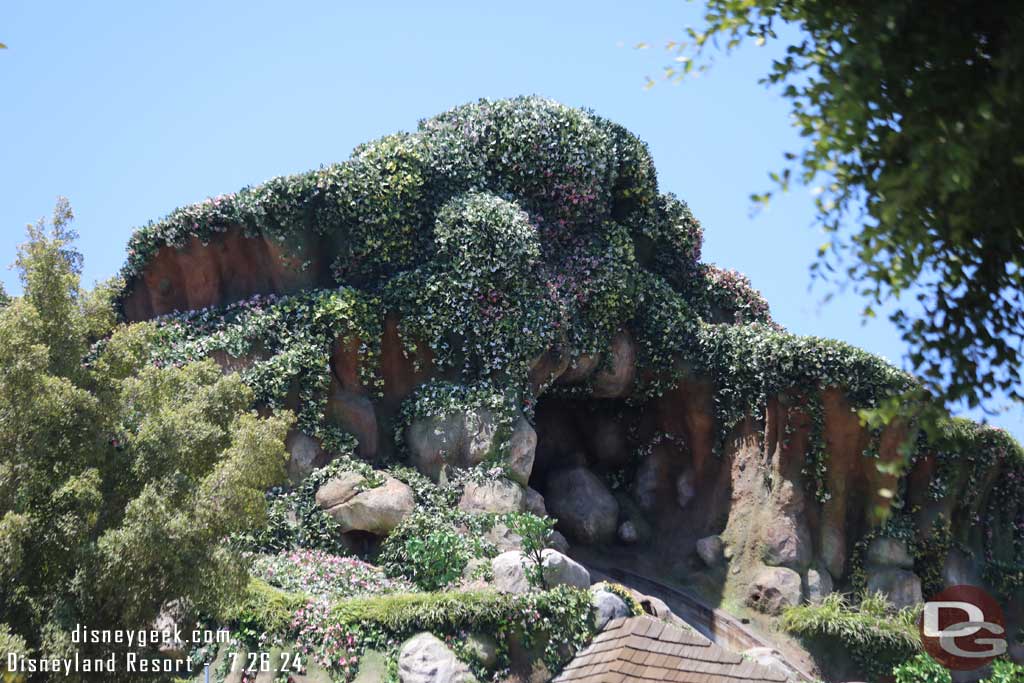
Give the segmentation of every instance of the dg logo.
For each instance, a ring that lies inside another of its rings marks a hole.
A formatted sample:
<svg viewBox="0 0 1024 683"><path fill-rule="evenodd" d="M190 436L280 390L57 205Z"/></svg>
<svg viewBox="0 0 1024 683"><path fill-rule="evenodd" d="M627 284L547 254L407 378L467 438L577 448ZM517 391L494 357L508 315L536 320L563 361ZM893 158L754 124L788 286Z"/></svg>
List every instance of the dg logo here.
<svg viewBox="0 0 1024 683"><path fill-rule="evenodd" d="M980 668L1007 651L1004 615L1001 607L990 595L978 587L967 585L956 585L944 590L925 603L919 626L924 647L930 656L948 669L965 671Z"/></svg>

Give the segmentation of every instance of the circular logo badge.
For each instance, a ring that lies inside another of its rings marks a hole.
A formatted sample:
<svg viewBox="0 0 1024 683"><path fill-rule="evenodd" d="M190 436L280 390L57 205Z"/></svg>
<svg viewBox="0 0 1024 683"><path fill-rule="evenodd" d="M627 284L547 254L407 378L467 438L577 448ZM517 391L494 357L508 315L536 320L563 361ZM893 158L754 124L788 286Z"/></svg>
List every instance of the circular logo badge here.
<svg viewBox="0 0 1024 683"><path fill-rule="evenodd" d="M923 645L929 655L948 669L965 671L980 668L1006 652L1005 622L1002 608L988 593L978 587L967 585L955 585L944 590L925 603L919 624Z"/></svg>

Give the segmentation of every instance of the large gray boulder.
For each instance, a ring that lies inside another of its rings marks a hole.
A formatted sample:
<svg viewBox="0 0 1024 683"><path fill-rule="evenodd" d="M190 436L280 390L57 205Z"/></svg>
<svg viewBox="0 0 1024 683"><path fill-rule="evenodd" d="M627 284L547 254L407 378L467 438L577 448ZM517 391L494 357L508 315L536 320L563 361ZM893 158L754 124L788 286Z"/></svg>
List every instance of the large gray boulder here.
<svg viewBox="0 0 1024 683"><path fill-rule="evenodd" d="M550 588L560 585L567 585L579 588L589 588L591 581L589 571L579 563L556 550L548 548L542 551L542 572L546 586Z"/></svg>
<svg viewBox="0 0 1024 683"><path fill-rule="evenodd" d="M300 431L292 430L287 435L285 446L290 456L286 466L287 473L290 481L294 483L299 483L307 477L315 470L327 463L328 455L322 448L320 442Z"/></svg>
<svg viewBox="0 0 1024 683"><path fill-rule="evenodd" d="M537 443L537 434L533 427L524 417L520 416L514 423L509 440L508 452L504 459L504 463L507 467L510 478L526 487L533 468Z"/></svg>
<svg viewBox="0 0 1024 683"><path fill-rule="evenodd" d="M558 525L572 541L590 545L609 543L615 539L618 525L619 505L604 483L593 472L581 467L555 471L548 479L546 502L550 514L558 520Z"/></svg>
<svg viewBox="0 0 1024 683"><path fill-rule="evenodd" d="M476 680L465 663L459 661L455 655L441 640L429 633L420 633L404 643L399 651L398 662L398 675L401 683L476 683Z"/></svg>
<svg viewBox="0 0 1024 683"><path fill-rule="evenodd" d="M547 516L547 511L545 502L543 496L533 488L528 487L525 492L525 501L524 503L525 511L533 514L539 517L543 517Z"/></svg>
<svg viewBox="0 0 1024 683"><path fill-rule="evenodd" d="M460 468L471 468L484 461L493 452L497 430L497 423L490 411L481 411L423 418L414 421L405 428L404 437L414 465L424 474L437 482L446 464Z"/></svg>
<svg viewBox="0 0 1024 683"><path fill-rule="evenodd" d="M523 487L517 483L506 478L502 477L482 482L472 481L467 483L458 507L468 512L483 513L509 513L520 512L524 509L525 501L525 495Z"/></svg>
<svg viewBox="0 0 1024 683"><path fill-rule="evenodd" d="M497 643L493 637L487 634L479 633L472 633L468 637L465 643L465 648L469 656L474 659L482 666L486 669L493 669L496 665L498 661L498 647Z"/></svg>
<svg viewBox="0 0 1024 683"><path fill-rule="evenodd" d="M806 577L807 581L807 601L813 604L818 604L822 602L826 596L832 593L834 589L834 583L830 573L823 565L818 567L808 569Z"/></svg>
<svg viewBox="0 0 1024 683"><path fill-rule="evenodd" d="M886 537L880 537L874 539L868 546L866 554L866 564L884 567L896 567L904 569L912 569L914 565L914 559L908 550L905 542L898 539Z"/></svg>
<svg viewBox="0 0 1024 683"><path fill-rule="evenodd" d="M491 560L494 588L499 592L515 594L527 593L532 587L528 577L527 568L536 566L533 560L520 551L515 550L503 552ZM589 572L582 565L556 550L550 548L543 550L541 563L542 573L546 585L549 589L559 585L567 585L579 588L589 588L591 580Z"/></svg>
<svg viewBox="0 0 1024 683"><path fill-rule="evenodd" d="M534 463L537 441L536 431L524 417L520 416L514 421L510 434L504 433L493 413L485 408L446 416L422 418L414 421L405 428L404 436L412 461L419 470L436 482L446 466L463 469L470 469L491 458L500 459L512 479L525 486L528 482Z"/></svg>
<svg viewBox="0 0 1024 683"><path fill-rule="evenodd" d="M800 604L802 596L802 582L800 574L791 569L783 567L765 567L757 575L749 587L746 599L747 605L764 613L774 616L780 615L786 608Z"/></svg>
<svg viewBox="0 0 1024 683"><path fill-rule="evenodd" d="M493 576L493 583L495 590L502 593L519 594L526 593L531 589L524 564L524 555L519 551L514 550L504 552L491 559L491 565Z"/></svg>
<svg viewBox="0 0 1024 683"><path fill-rule="evenodd" d="M698 540L696 544L696 552L705 565L711 568L719 567L725 563L725 546L723 541L719 535L712 535Z"/></svg>
<svg viewBox="0 0 1024 683"><path fill-rule="evenodd" d="M630 616L630 609L622 598L608 590L598 590L593 593L591 598L592 602L596 628L598 632L602 631L609 622L615 619Z"/></svg>
<svg viewBox="0 0 1024 683"><path fill-rule="evenodd" d="M679 474L676 480L676 496L677 502L680 508L684 508L692 501L696 494L695 472L689 468Z"/></svg>
<svg viewBox="0 0 1024 683"><path fill-rule="evenodd" d="M390 476L386 476L383 485L374 488L362 489L366 484L365 478L355 472L348 472L330 480L320 487L315 496L317 503L337 522L342 532L363 531L379 535L387 535L416 508L412 488Z"/></svg>
<svg viewBox="0 0 1024 683"><path fill-rule="evenodd" d="M895 567L883 567L868 570L867 589L869 593L882 592L897 609L914 606L923 602L921 579L911 571Z"/></svg>

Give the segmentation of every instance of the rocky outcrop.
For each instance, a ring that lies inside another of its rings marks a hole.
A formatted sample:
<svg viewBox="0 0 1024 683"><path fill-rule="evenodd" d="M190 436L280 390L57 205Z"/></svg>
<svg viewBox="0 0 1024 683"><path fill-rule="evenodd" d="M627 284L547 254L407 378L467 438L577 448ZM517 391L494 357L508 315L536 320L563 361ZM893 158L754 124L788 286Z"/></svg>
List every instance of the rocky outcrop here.
<svg viewBox="0 0 1024 683"><path fill-rule="evenodd" d="M611 620L631 616L630 610L623 599L610 591L601 589L592 593L592 600L596 630L601 631Z"/></svg>
<svg viewBox="0 0 1024 683"><path fill-rule="evenodd" d="M421 633L406 641L400 648L398 658L398 675L401 683L476 683L475 678L466 664L458 660L454 653L438 638L429 633Z"/></svg>
<svg viewBox="0 0 1024 683"><path fill-rule="evenodd" d="M549 511L558 521L558 526L571 540L590 545L613 542L617 531L619 511L618 504L603 482L592 472L583 468L573 468L555 472L548 478L546 499Z"/></svg>
<svg viewBox="0 0 1024 683"><path fill-rule="evenodd" d="M589 571L576 561L553 549L545 549L541 555L542 574L546 587L565 585L583 589L589 588L591 581Z"/></svg>
<svg viewBox="0 0 1024 683"><path fill-rule="evenodd" d="M786 608L800 604L802 596L801 579L800 575L792 569L781 567L766 567L758 573L749 588L746 599L746 605L772 616L779 616Z"/></svg>
<svg viewBox="0 0 1024 683"><path fill-rule="evenodd" d="M405 429L405 439L415 467L437 482L445 466L456 468L470 469L491 458L502 463L513 480L523 485L527 484L533 467L537 437L532 425L523 417L516 418L510 434L502 434L495 416L489 409L416 420ZM501 441L507 437L507 447Z"/></svg>
<svg viewBox="0 0 1024 683"><path fill-rule="evenodd" d="M459 503L459 507L467 512L490 513L510 513L523 511L525 503L525 493L522 486L506 478L497 478L481 482L471 481L467 483Z"/></svg>
<svg viewBox="0 0 1024 683"><path fill-rule="evenodd" d="M527 568L536 566L535 562L520 551L515 550L501 553L491 561L494 589L500 592L516 594L524 593L536 587L531 585ZM561 585L566 585L584 589L589 587L591 582L588 570L576 561L554 549L545 549L541 555L541 573L546 587L551 588Z"/></svg>
<svg viewBox="0 0 1024 683"><path fill-rule="evenodd" d="M696 546L696 552L705 565L711 568L720 567L725 561L725 546L720 536L716 535L712 535L698 540Z"/></svg>
<svg viewBox="0 0 1024 683"><path fill-rule="evenodd" d="M867 585L867 589L869 593L879 592L885 595L895 608L900 609L913 606L923 602L921 579L911 571L894 567L869 569Z"/></svg>
<svg viewBox="0 0 1024 683"><path fill-rule="evenodd" d="M387 535L416 508L412 490L409 486L387 475L383 484L372 488L363 488L367 483L365 477L354 472L348 472L328 481L319 488L316 494L316 502L337 522L342 532L361 531L379 535Z"/></svg>

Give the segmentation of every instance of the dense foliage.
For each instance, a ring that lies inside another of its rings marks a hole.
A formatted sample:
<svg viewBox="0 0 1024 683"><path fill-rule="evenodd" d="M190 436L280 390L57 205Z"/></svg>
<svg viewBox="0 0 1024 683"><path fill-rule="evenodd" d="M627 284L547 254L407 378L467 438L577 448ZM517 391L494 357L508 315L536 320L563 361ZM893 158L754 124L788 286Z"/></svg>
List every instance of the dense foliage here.
<svg viewBox="0 0 1024 683"><path fill-rule="evenodd" d="M147 628L168 600L215 615L244 590L248 578L238 555L220 543L225 536L253 528L263 520L264 491L284 477L284 437L293 419L286 414L263 418L252 412L253 394L237 376L224 376L212 361L171 368L155 368L148 360L153 330L148 326L117 330L86 367L80 360L101 320L111 320L78 286L80 256L73 250L69 208L61 202L51 227L34 226L18 255L25 293L0 310L0 545L4 559L0 572L0 611L7 648L20 643L44 656L69 656L83 646L71 643L70 632L77 623L117 624L119 628Z"/></svg>
<svg viewBox="0 0 1024 683"><path fill-rule="evenodd" d="M860 670L872 680L879 680L888 676L894 667L918 653L921 649L917 624L918 612L912 609L894 612L883 596L865 596L857 606L852 605L839 593L831 593L818 605L804 605L787 609L783 615L781 623L784 629L811 641L816 640L839 645L842 652L848 653Z"/></svg>
<svg viewBox="0 0 1024 683"><path fill-rule="evenodd" d="M500 594L493 591L436 593L388 593L369 597L334 600L309 600L303 595L286 593L254 580L246 600L237 606L233 619L237 632L249 635L250 641L239 646L258 647L260 642L292 643L313 662L328 668L345 680L350 680L357 674L360 655L368 648L387 652L394 658L398 647L406 638L423 631L441 634L461 634L462 639L473 633L490 635L498 644L498 665L487 678L499 681L509 669L509 644L516 640L528 647L536 647L549 670L557 672L576 651L590 640L594 631L590 592L563 586L547 591L520 595Z"/></svg>
<svg viewBox="0 0 1024 683"><path fill-rule="evenodd" d="M1020 398L1024 295L1022 200L1018 189L1024 182L1024 137L1015 123L1024 104L1024 52L1017 37L1024 26L1024 9L1014 0L964 0L945 4L940 12L923 0L893 0L865 3L836 3L819 0L707 0L704 25L670 48L680 53L666 75L673 80L705 67L704 48L721 40L729 51L748 38L764 45L784 23L801 29L776 61L763 81L783 86L782 94L791 101L793 122L808 143L799 153L787 155L796 165L772 176L785 189L793 176L816 187L820 221L831 237L821 249L818 273L839 269L870 300L865 312L883 301L895 304L892 316L910 347L909 358L931 387L949 400L977 404L1002 391Z"/></svg>
<svg viewBox="0 0 1024 683"><path fill-rule="evenodd" d="M770 396L806 414L812 427L804 471L810 490L821 503L830 498L822 389L840 388L856 411L891 418L917 409L892 397L918 395L922 383L875 356L835 340L789 335L771 321L766 302L741 274L699 262L702 230L684 203L659 191L647 147L624 129L593 115L537 97L465 105L423 122L415 133L390 136L360 147L347 162L186 208L137 232L125 274L131 288L160 247L183 245L193 236L207 241L232 228L277 241L299 259L305 244L335 255L332 289L314 289L287 297L257 297L213 309L161 317L155 360L172 364L216 354L241 373L265 405L296 405L302 430L319 438L331 454L351 453L352 440L323 418L331 377L331 353L340 345L358 347L360 379L371 394L380 391L380 339L388 315L397 315L399 333L410 360L430 359L433 378L415 389L390 427L401 453L406 426L424 419L487 414L499 428L489 460L500 464L514 420L530 415L539 393L552 390L549 380L529 373L546 354L567 356L570 363L596 355L607 368L609 342L618 331L628 329L636 350L638 373L629 401L639 405L692 374L712 380L719 449L744 417L760 414ZM956 473L972 472L965 484L967 501L982 494L983 473L994 467L1006 473L983 520L985 531L1010 530L987 547L1012 549L985 557L993 582L1012 593L1024 577L1024 528L1014 517L1024 488L1013 485L1024 461L1017 446L998 432L940 420L924 440L907 446L908 462L935 453L939 463L936 492ZM306 495L305 514L320 515L326 541L330 524ZM556 392L587 395L588 385L554 386ZM878 456L877 423L864 456ZM449 559L453 573L465 553L454 553Z"/></svg>
<svg viewBox="0 0 1024 683"><path fill-rule="evenodd" d="M951 683L952 679L950 671L925 654L920 654L898 666L892 671L896 683ZM980 683L1013 683L1024 679L1024 666L1003 659L993 662L991 674L982 679Z"/></svg>

